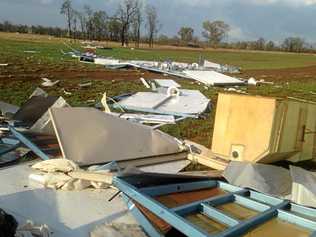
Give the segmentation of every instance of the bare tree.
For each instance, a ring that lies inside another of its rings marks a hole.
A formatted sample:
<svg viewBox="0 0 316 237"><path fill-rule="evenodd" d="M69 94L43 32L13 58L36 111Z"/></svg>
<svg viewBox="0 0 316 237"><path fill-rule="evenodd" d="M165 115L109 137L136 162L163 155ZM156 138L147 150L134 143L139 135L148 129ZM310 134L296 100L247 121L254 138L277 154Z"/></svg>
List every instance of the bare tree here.
<svg viewBox="0 0 316 237"><path fill-rule="evenodd" d="M89 40L92 39L93 27L93 12L92 8L88 5L84 5L84 10L86 17L86 27L87 37Z"/></svg>
<svg viewBox="0 0 316 237"><path fill-rule="evenodd" d="M118 13L120 22L121 22L121 42L122 46L127 45L128 45L129 41L129 37L128 32L129 34L130 25L133 19L134 18L138 8L138 1L136 0L124 0L120 5Z"/></svg>
<svg viewBox="0 0 316 237"><path fill-rule="evenodd" d="M285 51L294 52L302 52L304 50L305 40L299 37L289 37L285 39L282 45L282 47Z"/></svg>
<svg viewBox="0 0 316 237"><path fill-rule="evenodd" d="M178 33L179 37L180 35L181 40L187 43L193 41L193 39L194 29L190 27L181 27Z"/></svg>
<svg viewBox="0 0 316 237"><path fill-rule="evenodd" d="M258 50L264 50L265 48L266 42L264 38L259 38L255 43L255 49Z"/></svg>
<svg viewBox="0 0 316 237"><path fill-rule="evenodd" d="M150 5L148 5L146 9L146 19L147 17L146 27L148 31L148 39L149 47L151 47L152 48L154 44L154 39L159 30L161 26L160 24L159 24L157 11L155 7Z"/></svg>
<svg viewBox="0 0 316 237"><path fill-rule="evenodd" d="M203 27L204 31L202 33L205 38L209 41L212 46L216 47L224 38L227 34L230 29L229 25L222 21L216 21L212 22L208 21L204 21L206 22L203 22Z"/></svg>
<svg viewBox="0 0 316 237"><path fill-rule="evenodd" d="M141 32L141 27L143 20L142 12L143 8L143 4L141 1L137 0L136 2L137 8L134 17L132 21L132 32L135 43L135 47L138 48L139 48L140 44Z"/></svg>
<svg viewBox="0 0 316 237"><path fill-rule="evenodd" d="M70 0L64 0L64 1L61 7L60 13L64 15L65 15L67 21L68 27L68 36L71 37L72 33L72 25L73 11L74 13L72 6L72 1Z"/></svg>
<svg viewBox="0 0 316 237"><path fill-rule="evenodd" d="M270 51L274 50L276 47L275 43L274 42L270 40L270 41L267 42L265 48L265 50Z"/></svg>
<svg viewBox="0 0 316 237"><path fill-rule="evenodd" d="M77 39L78 37L77 38L78 31L77 26L78 28L78 24L77 24L79 20L78 16L79 12L75 10L73 10L72 23L72 33L73 39Z"/></svg>
<svg viewBox="0 0 316 237"><path fill-rule="evenodd" d="M92 23L94 32L93 33L93 38L99 40L101 40L106 38L107 28L107 15L105 11L97 11L93 13Z"/></svg>
<svg viewBox="0 0 316 237"><path fill-rule="evenodd" d="M86 28L87 20L84 13L77 11L77 17L79 21L79 24L81 33L81 37L86 38Z"/></svg>
<svg viewBox="0 0 316 237"><path fill-rule="evenodd" d="M120 41L121 36L120 31L121 33L121 27L122 29L121 23L118 19L114 18L110 18L107 22L107 26L109 37L110 40L115 41Z"/></svg>

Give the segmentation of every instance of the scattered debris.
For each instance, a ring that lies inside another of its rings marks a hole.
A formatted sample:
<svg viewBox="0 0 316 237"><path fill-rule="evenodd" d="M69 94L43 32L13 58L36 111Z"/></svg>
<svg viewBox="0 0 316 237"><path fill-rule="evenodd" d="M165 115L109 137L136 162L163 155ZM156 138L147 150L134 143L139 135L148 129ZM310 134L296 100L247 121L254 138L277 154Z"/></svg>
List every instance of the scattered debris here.
<svg viewBox="0 0 316 237"><path fill-rule="evenodd" d="M52 87L56 85L61 81L58 80L53 82L49 79L47 78L40 78L45 82L41 83L42 86L47 87Z"/></svg>

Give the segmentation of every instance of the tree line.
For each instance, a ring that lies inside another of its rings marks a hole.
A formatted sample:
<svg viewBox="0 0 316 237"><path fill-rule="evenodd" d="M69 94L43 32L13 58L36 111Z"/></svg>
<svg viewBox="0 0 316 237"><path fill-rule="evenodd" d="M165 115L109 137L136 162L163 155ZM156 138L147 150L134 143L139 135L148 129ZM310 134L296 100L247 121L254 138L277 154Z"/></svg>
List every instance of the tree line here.
<svg viewBox="0 0 316 237"><path fill-rule="evenodd" d="M135 42L135 46L139 47L141 41L147 41L150 47L153 47L154 40L161 26L159 22L157 11L155 7L151 5L146 5L140 0L123 0L114 15L109 15L103 10L94 11L90 6L85 5L81 11L73 8L72 0L64 0L64 1L61 7L60 13L65 16L67 23L67 36L76 39L101 40L121 41L122 46L128 46L130 41ZM146 36L142 38L141 30L144 28L146 31Z"/></svg>
<svg viewBox="0 0 316 237"><path fill-rule="evenodd" d="M103 40L121 42L121 46L128 46L130 42L134 43L136 48L140 47L140 43L148 43L150 47L153 47L154 43L178 46L184 46L204 48L206 47L236 49L275 51L300 52L315 52L314 48L299 37L288 37L281 43L277 43L273 41L260 38L258 40L248 41L228 42L227 40L230 27L227 23L218 20L214 21L204 21L202 24L202 35L203 39L195 35L194 29L189 26L184 26L179 29L176 36L171 37L164 35L158 35L161 26L156 8L151 5L145 5L143 0L122 0L114 15L109 15L105 10L93 10L88 4L79 10L74 8L72 0L64 0L60 9L60 13L65 17L66 23L66 29L58 27L52 27L20 25L13 24L7 21L0 23L0 31L11 32L29 33L51 35L57 37L67 37L75 39L93 40L104 41Z"/></svg>

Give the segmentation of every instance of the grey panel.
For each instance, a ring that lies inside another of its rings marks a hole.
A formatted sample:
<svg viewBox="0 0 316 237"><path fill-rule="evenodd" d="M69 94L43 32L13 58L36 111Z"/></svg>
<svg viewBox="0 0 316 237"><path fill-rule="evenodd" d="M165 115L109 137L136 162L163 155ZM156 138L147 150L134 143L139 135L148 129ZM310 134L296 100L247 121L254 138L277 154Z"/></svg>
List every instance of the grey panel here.
<svg viewBox="0 0 316 237"><path fill-rule="evenodd" d="M290 172L283 168L271 165L258 164L254 164L242 162L231 161L223 173L223 175L228 182L233 185L245 188L250 188L270 195L283 196L289 195L291 191L291 179Z"/></svg>
<svg viewBox="0 0 316 237"><path fill-rule="evenodd" d="M46 97L40 96L33 96L28 100L26 101L13 117L13 120L21 121L31 126L32 125L56 102L58 98L59 97L51 96Z"/></svg>
<svg viewBox="0 0 316 237"><path fill-rule="evenodd" d="M149 127L130 122L120 118L115 117L92 108L51 108L50 114L54 127L64 158L72 160L81 165L101 164L111 161L121 161L177 153L181 151L176 140L172 137L157 130L153 130Z"/></svg>

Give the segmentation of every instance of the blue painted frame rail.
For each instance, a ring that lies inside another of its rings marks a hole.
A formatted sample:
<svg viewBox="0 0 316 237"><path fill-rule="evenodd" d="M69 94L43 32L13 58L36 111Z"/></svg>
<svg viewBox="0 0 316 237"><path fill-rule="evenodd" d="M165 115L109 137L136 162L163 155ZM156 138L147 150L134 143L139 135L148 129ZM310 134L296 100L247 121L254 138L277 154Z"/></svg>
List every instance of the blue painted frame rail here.
<svg viewBox="0 0 316 237"><path fill-rule="evenodd" d="M160 218L185 235L191 237L230 237L241 236L275 217L285 221L307 229L312 232L311 236L316 236L316 210L290 203L289 201L280 199L256 192L229 185L229 184L214 180L175 184L143 188L137 188L118 177L114 177L113 183L123 194L130 210L134 216L143 227L146 233L152 237L158 237L162 236L146 218L136 206L132 204L134 200L139 203L144 207ZM165 195L173 193L182 192L195 191L214 187L219 187L228 193L174 208L168 208L154 199L155 196ZM211 235L199 227L185 219L185 216L192 213L201 213L209 218L221 223L228 227L223 231L215 235ZM246 220L239 220L216 208L217 206L229 203L234 202L240 205L258 212L258 214Z"/></svg>
<svg viewBox="0 0 316 237"><path fill-rule="evenodd" d="M22 134L20 133L10 125L8 126L11 133L22 143L30 149L38 156L43 160L48 160L51 158L47 155L39 148L32 142Z"/></svg>

